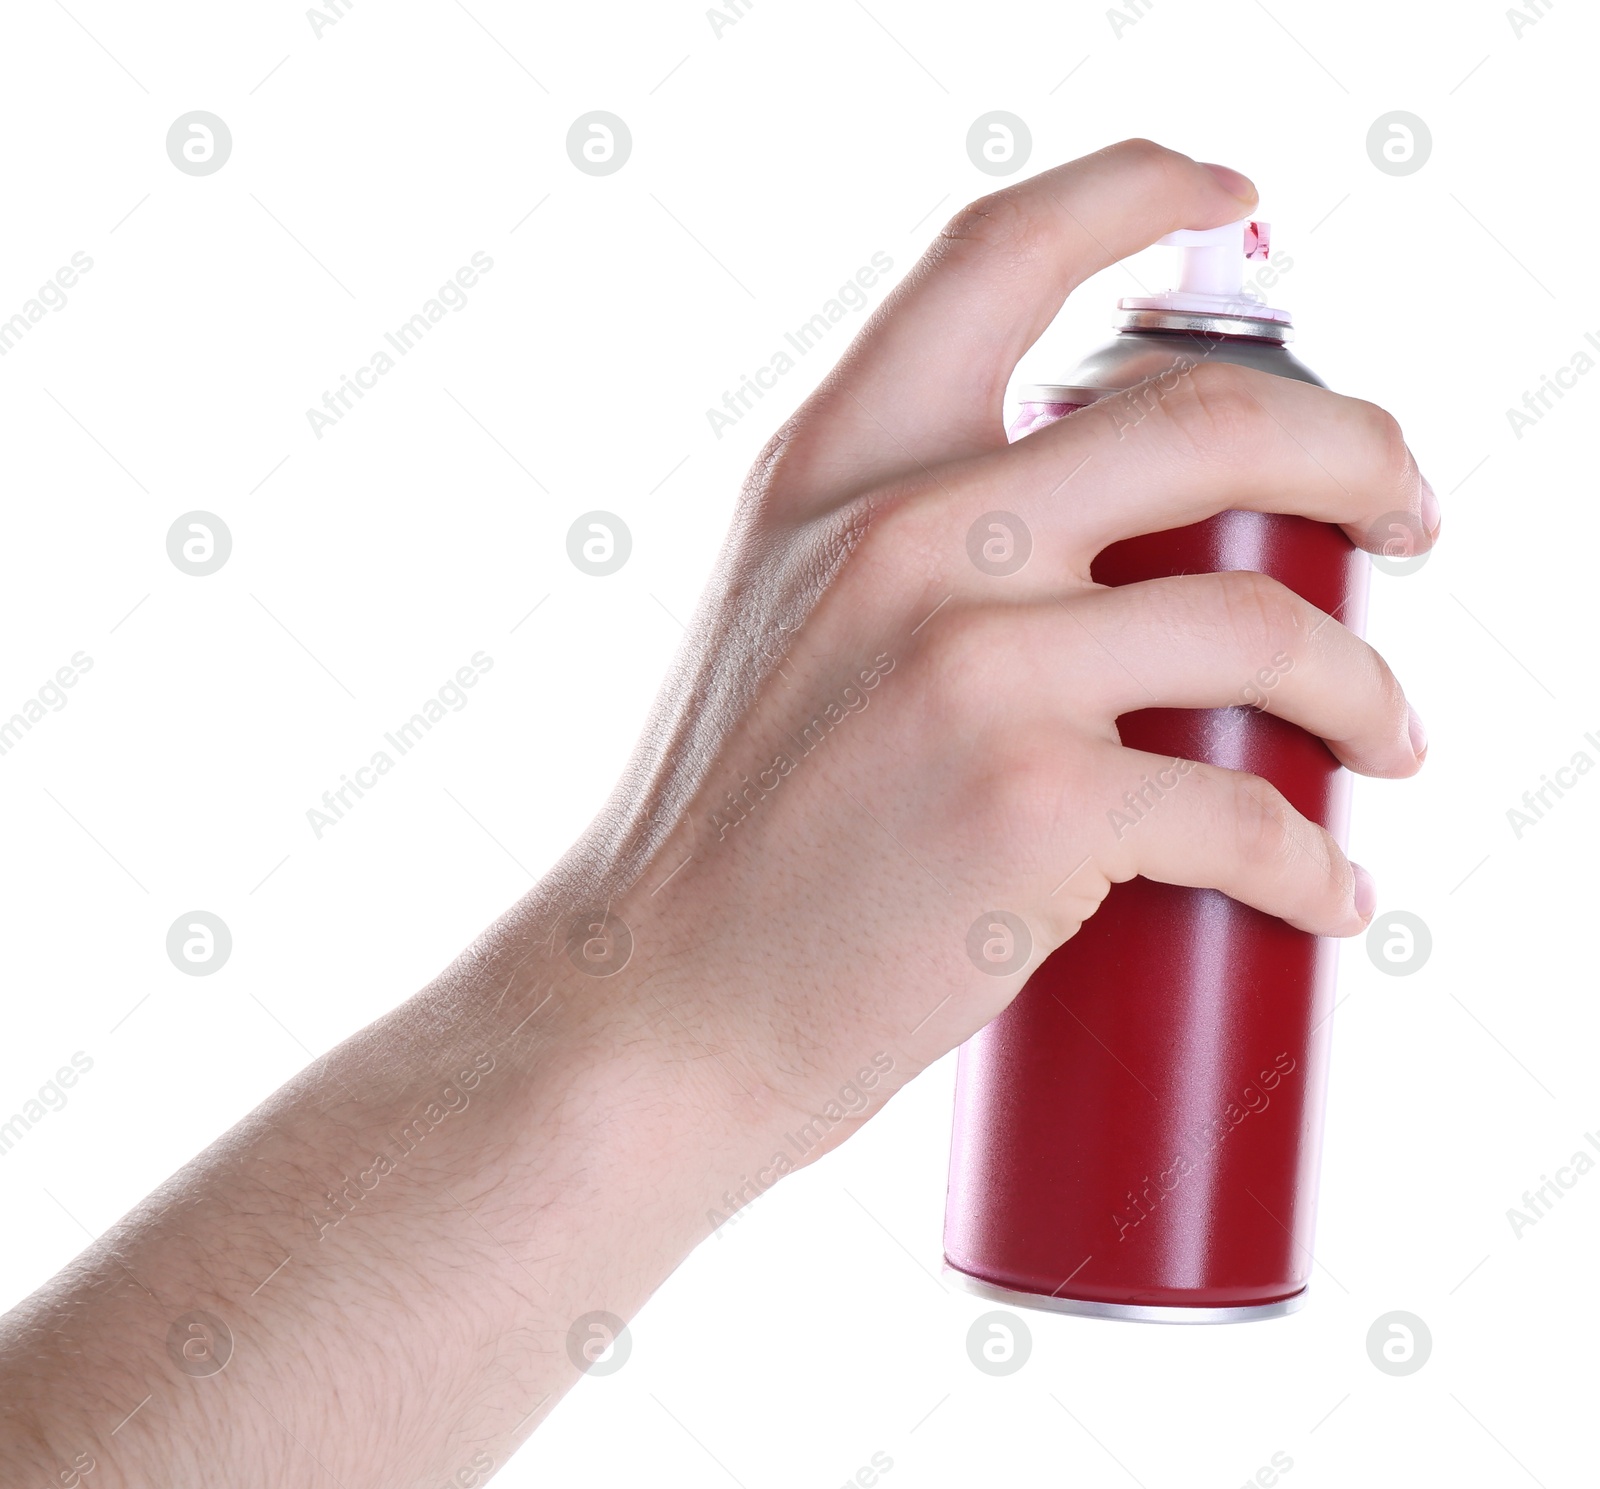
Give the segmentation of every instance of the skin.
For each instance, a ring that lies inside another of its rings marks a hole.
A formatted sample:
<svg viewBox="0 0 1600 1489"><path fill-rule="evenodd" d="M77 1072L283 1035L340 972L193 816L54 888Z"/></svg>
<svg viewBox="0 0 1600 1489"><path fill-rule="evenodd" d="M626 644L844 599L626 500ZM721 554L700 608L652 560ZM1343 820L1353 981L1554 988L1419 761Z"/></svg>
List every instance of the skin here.
<svg viewBox="0 0 1600 1489"><path fill-rule="evenodd" d="M1410 513L1433 538L1439 509L1392 416L1357 398L1209 363L1167 389L1104 402L1007 446L1001 399L1016 362L1084 278L1171 230L1237 221L1256 203L1244 177L1132 140L976 202L952 220L750 472L716 572L625 775L601 813L548 877L429 986L314 1064L199 1156L0 1322L0 1458L18 1482L112 1487L336 1481L346 1487L481 1483L537 1425L608 1336L571 1328L593 1310L627 1318L727 1211L841 1142L903 1084L993 1018L1118 882L1137 876L1218 889L1316 934L1357 934L1375 908L1371 881L1264 781L1198 765L1136 831L1115 836L1106 813L1163 760L1121 748L1114 720L1137 707L1225 707L1277 653L1293 659L1265 706L1323 737L1350 769L1382 778L1412 775L1427 747L1398 682L1372 648L1279 585L1254 574L1197 575L1111 590L1089 580L1090 560L1110 542L1245 506L1338 523L1362 547L1385 514ZM996 905L1027 920L1034 954L1013 977L986 976L966 956L967 927ZM1021 515L1035 543L1027 566L1002 580L968 561L968 528L995 509ZM795 743L814 718L815 749Z"/></svg>

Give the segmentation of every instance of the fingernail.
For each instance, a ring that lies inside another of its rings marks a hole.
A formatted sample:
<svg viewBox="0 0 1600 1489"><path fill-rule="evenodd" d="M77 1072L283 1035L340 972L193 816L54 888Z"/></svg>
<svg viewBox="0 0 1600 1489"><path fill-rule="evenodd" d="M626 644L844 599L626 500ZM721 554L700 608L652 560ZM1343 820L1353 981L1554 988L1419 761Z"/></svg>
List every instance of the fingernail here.
<svg viewBox="0 0 1600 1489"><path fill-rule="evenodd" d="M1422 521L1430 540L1436 537L1442 522L1442 514L1439 501L1427 477L1422 477L1420 511Z"/></svg>
<svg viewBox="0 0 1600 1489"><path fill-rule="evenodd" d="M1413 752L1419 762L1426 758L1428 743L1426 729L1415 710L1408 703L1408 733Z"/></svg>
<svg viewBox="0 0 1600 1489"><path fill-rule="evenodd" d="M1254 205L1259 196L1253 183L1247 177L1225 166L1201 162L1204 166L1227 192L1248 205Z"/></svg>
<svg viewBox="0 0 1600 1489"><path fill-rule="evenodd" d="M1354 900L1356 911L1363 922L1370 920L1376 909L1377 895L1375 883L1371 875L1362 866L1353 863L1354 887Z"/></svg>

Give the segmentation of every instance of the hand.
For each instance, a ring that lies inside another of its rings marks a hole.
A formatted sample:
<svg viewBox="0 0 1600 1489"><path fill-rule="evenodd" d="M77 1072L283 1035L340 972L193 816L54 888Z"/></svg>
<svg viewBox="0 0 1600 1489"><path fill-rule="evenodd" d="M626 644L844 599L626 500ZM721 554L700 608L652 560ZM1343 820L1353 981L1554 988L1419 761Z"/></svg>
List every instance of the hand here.
<svg viewBox="0 0 1600 1489"><path fill-rule="evenodd" d="M879 1051L893 1058L890 1091L995 1017L1043 958L1092 915L1112 884L1135 876L1218 889L1313 933L1352 935L1374 911L1372 882L1265 780L1198 764L1137 833L1117 835L1107 813L1168 761L1120 747L1115 719L1142 706L1207 708L1233 704L1269 657L1290 659L1267 706L1320 737L1351 770L1387 778L1415 773L1427 746L1397 680L1369 645L1273 580L1247 572L1182 577L1110 589L1090 581L1090 561L1110 543L1239 508L1288 512L1340 525L1360 545L1383 514L1413 512L1432 540L1439 508L1390 414L1352 397L1232 366L1204 363L1157 396L1148 388L1102 402L1008 447L1001 401L1016 362L1081 280L1174 228L1214 226L1247 215L1256 195L1244 178L1136 140L1042 175L963 210L869 323L832 376L773 439L751 473L722 561L630 773L595 832L577 851L636 937L633 979L674 1004L687 1058L715 1049L719 1074L772 1112L744 1111L775 1138L849 1087ZM1033 935L1030 961L1008 979L980 973L965 953L968 926L997 905L1023 915ZM995 509L1020 515L1034 539L1030 562L1010 578L988 577L967 558L968 530Z"/></svg>

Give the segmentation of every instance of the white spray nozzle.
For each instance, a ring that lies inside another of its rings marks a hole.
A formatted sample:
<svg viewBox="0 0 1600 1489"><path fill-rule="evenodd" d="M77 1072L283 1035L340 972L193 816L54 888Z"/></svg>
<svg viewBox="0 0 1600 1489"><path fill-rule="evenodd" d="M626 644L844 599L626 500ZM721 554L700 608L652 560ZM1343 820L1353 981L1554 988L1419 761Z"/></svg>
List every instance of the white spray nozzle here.
<svg viewBox="0 0 1600 1489"><path fill-rule="evenodd" d="M1268 259L1271 227L1265 222L1247 219L1211 229L1175 231L1158 240L1159 245L1179 249L1179 274L1177 287L1157 296L1125 298L1118 303L1124 309L1141 309L1231 315L1288 322L1289 313L1266 306L1257 294L1243 286L1246 263Z"/></svg>
<svg viewBox="0 0 1600 1489"><path fill-rule="evenodd" d="M1206 230L1178 230L1158 240L1160 245L1180 249L1180 270L1179 291L1221 296L1238 295L1242 288L1244 263L1251 259L1267 259L1270 229L1268 224L1247 221Z"/></svg>

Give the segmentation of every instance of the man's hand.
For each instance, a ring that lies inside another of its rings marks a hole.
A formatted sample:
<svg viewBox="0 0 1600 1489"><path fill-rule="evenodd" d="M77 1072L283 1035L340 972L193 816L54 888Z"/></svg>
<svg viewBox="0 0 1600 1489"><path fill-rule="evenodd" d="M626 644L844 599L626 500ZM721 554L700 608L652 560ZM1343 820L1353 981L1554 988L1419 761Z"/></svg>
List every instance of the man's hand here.
<svg viewBox="0 0 1600 1489"><path fill-rule="evenodd" d="M980 201L958 214L752 470L716 576L625 777L595 823L545 880L428 989L317 1063L202 1155L6 1319L0 1331L0 1461L65 1486L73 1465L91 1487L316 1482L319 1469L344 1486L482 1482L584 1367L595 1312L627 1317L710 1229L709 1215L828 1150L915 1073L988 1022L1117 882L1137 875L1220 890L1315 933L1353 934L1373 911L1371 883L1264 781L1196 765L1137 833L1117 839L1106 814L1161 761L1122 748L1114 721L1135 708L1228 706L1268 658L1290 657L1270 705L1366 775L1409 776L1426 746L1397 681L1369 646L1279 585L1252 574L1200 575L1108 590L1089 580L1091 560L1110 543L1242 506L1340 523L1358 544L1380 515L1410 511L1432 536L1440 514L1391 416L1360 400L1227 366L1201 365L1169 391L1142 390L1136 430L1110 399L1008 447L1001 401L1016 362L1082 279L1171 230L1236 221L1255 203L1247 181L1145 142L1127 142ZM1012 977L980 973L966 953L967 928L998 904L1028 921L1034 952ZM997 579L969 561L968 532L995 509L1020 515L1034 539L1026 567Z"/></svg>
<svg viewBox="0 0 1600 1489"><path fill-rule="evenodd" d="M1360 545L1385 513L1413 512L1431 539L1440 514L1393 417L1368 403L1234 366L1203 363L1171 387L1110 398L1008 447L1001 401L1016 362L1082 279L1177 227L1203 228L1244 217L1256 199L1244 179L1136 140L1035 178L961 211L866 327L834 373L772 441L753 471L720 567L632 770L583 854L609 866L611 907L633 928L641 986L665 974L679 1016L736 1082L774 1107L779 1124L818 1111L881 1050L895 1057L890 1090L986 1024L1117 883L1135 876L1217 889L1314 933L1352 935L1374 910L1372 885L1331 839L1262 779L1198 764L1137 832L1117 839L1107 813L1167 762L1120 747L1115 719L1138 708L1235 705L1268 658L1288 657L1269 704L1362 774L1401 777L1418 770L1426 740L1393 674L1369 645L1279 584L1254 573L1196 575L1110 589L1090 581L1090 561L1116 540L1193 523L1228 508L1273 510L1339 524ZM978 972L965 950L967 928L996 905L1020 914L1032 929L1033 957L1009 979ZM981 571L967 554L973 524L998 509L1021 517L1033 539L1027 565L1003 579Z"/></svg>

